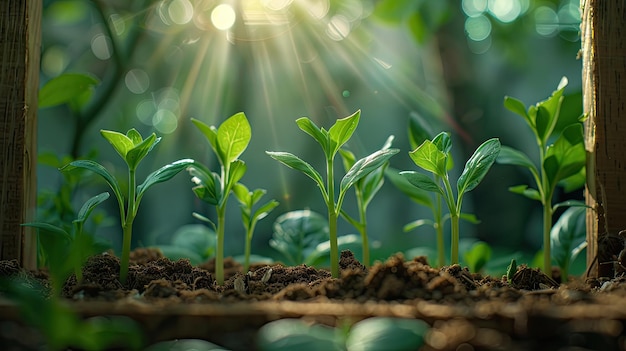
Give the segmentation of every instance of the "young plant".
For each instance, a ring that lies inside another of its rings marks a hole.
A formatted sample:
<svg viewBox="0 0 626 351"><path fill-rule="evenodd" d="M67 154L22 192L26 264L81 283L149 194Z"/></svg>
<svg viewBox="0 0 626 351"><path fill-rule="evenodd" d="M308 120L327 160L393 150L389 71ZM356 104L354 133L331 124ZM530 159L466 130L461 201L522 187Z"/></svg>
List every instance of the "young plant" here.
<svg viewBox="0 0 626 351"><path fill-rule="evenodd" d="M451 142L449 134L442 132L431 141L427 139L419 146L408 154L417 166L435 175L435 180L423 173L412 171L406 171L400 172L411 184L421 189L441 194L446 203L450 213L451 229L451 264L459 263L459 222L461 215L462 202L464 194L472 190L481 182L494 162L500 150L500 143L497 138L489 139L479 146L466 163L465 167L456 184L457 191L455 195L449 180L447 163L450 156Z"/></svg>
<svg viewBox="0 0 626 351"><path fill-rule="evenodd" d="M66 172L80 168L89 170L101 176L109 185L117 199L120 212L120 218L123 234L123 241L120 266L120 282L124 283L127 277L132 238L132 227L142 198L147 190L154 185L168 180L195 162L190 159L182 159L166 165L149 174L141 185L136 186L136 171L139 164L160 140L154 133L145 139L134 128L123 134L115 131L101 130L101 134L113 147L122 158L128 167L128 196L124 197L118 180L102 165L92 160L80 160L74 161L60 169Z"/></svg>
<svg viewBox="0 0 626 351"><path fill-rule="evenodd" d="M246 149L251 139L251 128L245 114L240 112L226 119L219 127L209 126L199 120L191 119L195 126L201 131L208 141L220 164L220 174L213 172L204 165L197 163L188 169L196 186L192 189L198 198L216 207L217 215L217 226L200 214L195 216L214 224L217 235L217 241L215 261L215 273L218 284L223 285L224 281L224 269L223 265L226 207L230 193L233 188L246 172L246 164L238 158Z"/></svg>
<svg viewBox="0 0 626 351"><path fill-rule="evenodd" d="M89 257L105 250L107 246L97 242L91 235L84 233L83 229L85 222L95 207L104 201L109 198L110 194L106 191L87 200L78 213L77 217L72 223L73 228L72 233L68 233L65 229L48 223L38 222L26 223L21 225L37 228L39 233L39 241L46 259L51 278L52 288L54 296L59 296L63 285L66 280L73 272L79 282L82 278L82 267Z"/></svg>
<svg viewBox="0 0 626 351"><path fill-rule="evenodd" d="M344 198L348 189L362 178L384 165L390 157L397 153L398 149L379 150L355 162L341 180L337 199L335 194L334 165L335 156L343 145L350 139L358 124L360 117L360 109L350 116L337 120L329 130L316 126L309 118L303 117L296 120L298 127L319 143L324 153L326 161L326 180L325 183L320 173L309 164L293 154L286 152L265 152L271 157L289 167L298 170L314 180L320 190L328 210L330 249L331 274L334 278L339 276L339 256L337 244L337 220L340 213Z"/></svg>
<svg viewBox="0 0 626 351"><path fill-rule="evenodd" d="M561 278L561 282L567 282L571 264L582 251L587 247L586 236L586 224L585 220L586 212L586 207L570 207L560 216L558 220L552 228L550 236L551 238L552 258L560 268Z"/></svg>
<svg viewBox="0 0 626 351"><path fill-rule="evenodd" d="M520 185L509 188L510 191L540 202L543 208L543 269L545 273L550 274L551 268L551 251L550 234L554 211L561 206L581 205L571 201L552 205L553 197L557 185L563 185L568 191L581 187L585 179L581 175L585 168L586 158L582 123L578 121L567 125L555 139L556 127L559 121L561 105L563 100L563 92L568 80L564 77L556 89L549 98L526 109L525 105L520 101L511 97L505 97L504 106L524 119L532 131L535 137L539 156L538 165L522 152L513 148L504 146L497 160L501 164L521 166L529 170L535 182L536 189L525 185Z"/></svg>
<svg viewBox="0 0 626 351"><path fill-rule="evenodd" d="M240 183L236 183L233 188L233 192L240 203L241 212L243 225L246 231L246 241L244 255L244 264L243 271L247 272L250 264L251 246L252 239L256 224L260 220L266 217L279 203L273 199L262 205L253 212L253 208L256 204L267 191L263 189L256 189L253 191L248 190L246 186Z"/></svg>
<svg viewBox="0 0 626 351"><path fill-rule="evenodd" d="M420 218L405 225L403 229L407 232L414 230L423 226L431 226L434 230L436 234L437 258L437 264L440 268L445 265L444 230L444 225L450 218L450 214L443 211L443 196L438 192L433 193L414 186L403 176L402 177L396 169L387 169L386 175L395 187L416 203L428 207L432 213L432 219ZM426 140L431 138L430 127L419 115L415 114L409 119L408 134L411 148L415 149ZM481 223L475 215L467 213L462 213L459 218L473 224ZM446 166L448 170L452 169L453 165L452 155L449 155ZM440 177L433 173L432 178L437 184L441 181Z"/></svg>
<svg viewBox="0 0 626 351"><path fill-rule="evenodd" d="M369 243L367 229L367 208L370 202L380 189L384 182L385 171L388 166L389 160L380 167L364 177L358 180L354 185L355 194L357 203L357 208L359 216L357 220L342 210L340 212L343 217L358 230L361 237L363 257L361 262L368 268L370 263ZM342 158L345 171L348 172L356 162L354 154L348 150L340 149L339 152ZM390 136L386 141L380 150L386 150L390 149L394 137Z"/></svg>

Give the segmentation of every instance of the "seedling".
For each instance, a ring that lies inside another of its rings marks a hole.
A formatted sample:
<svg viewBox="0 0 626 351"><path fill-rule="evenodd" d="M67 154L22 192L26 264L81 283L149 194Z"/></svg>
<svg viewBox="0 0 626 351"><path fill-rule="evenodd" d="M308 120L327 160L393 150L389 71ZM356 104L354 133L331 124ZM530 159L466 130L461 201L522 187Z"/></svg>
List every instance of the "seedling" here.
<svg viewBox="0 0 626 351"><path fill-rule="evenodd" d="M331 274L334 278L339 276L339 257L337 243L337 220L340 213L344 198L348 189L362 178L384 165L390 157L397 153L399 149L391 149L379 150L355 162L341 180L337 200L335 200L334 159L340 148L350 139L358 124L360 117L360 110L347 117L338 120L327 130L317 127L308 117L303 117L296 120L298 127L319 143L324 153L326 161L326 183L320 174L308 163L288 152L265 152L271 157L287 166L303 173L315 181L320 190L328 210Z"/></svg>
<svg viewBox="0 0 626 351"><path fill-rule="evenodd" d="M248 190L246 186L240 183L236 183L233 188L233 192L240 203L241 212L243 225L246 231L246 239L244 255L244 272L248 271L250 263L251 247L252 239L257 222L267 216L279 203L273 199L259 207L253 213L253 208L256 204L267 191L263 189L256 189L253 191Z"/></svg>
<svg viewBox="0 0 626 351"><path fill-rule="evenodd" d="M552 226L552 218L555 210L561 206L584 205L579 202L569 201L553 205L553 196L557 185L563 185L567 190L572 190L582 186L580 174L584 171L586 160L582 123L576 122L566 126L554 141L555 127L559 121L561 104L563 100L563 92L567 84L567 80L564 76L557 88L549 98L526 109L525 105L520 101L511 97L505 97L504 106L508 109L524 118L535 136L539 157L538 166L524 153L511 147L503 146L497 161L498 163L526 167L531 173L537 188L531 188L527 185L520 185L509 188L510 191L540 202L543 208L543 269L546 274L551 274L551 250L550 233Z"/></svg>
<svg viewBox="0 0 626 351"><path fill-rule="evenodd" d="M552 228L550 236L551 238L552 258L560 268L562 282L567 282L571 264L582 251L587 247L586 236L586 224L585 220L586 212L586 207L570 207L560 216L558 220Z"/></svg>
<svg viewBox="0 0 626 351"><path fill-rule="evenodd" d="M125 199L118 181L103 165L91 160L80 160L74 161L60 169L66 172L79 168L87 169L101 176L109 185L117 199L120 212L120 220L123 232L123 241L120 266L120 282L124 283L127 277L132 238L132 227L142 198L147 190L154 185L168 180L195 162L190 159L182 159L166 165L149 174L141 185L136 186L136 171L139 164L160 140L153 132L147 139L143 139L139 132L133 128L128 131L125 135L115 131L101 130L101 134L113 147L125 162L128 168L128 195Z"/></svg>
<svg viewBox="0 0 626 351"><path fill-rule="evenodd" d="M358 230L361 237L363 254L362 263L369 268L370 262L369 243L367 229L367 208L370 202L380 189L384 183L384 177L389 161L387 161L378 168L366 176L358 180L354 185L355 194L357 203L357 207L359 215L358 220L352 217L343 210L339 211L343 217ZM353 153L347 150L342 149L338 150L342 158L345 171L348 172L355 163L356 159ZM394 137L390 136L386 141L380 150L386 150L390 149Z"/></svg>
<svg viewBox="0 0 626 351"><path fill-rule="evenodd" d="M233 188L246 172L246 164L238 158L246 149L251 139L251 128L245 114L240 112L226 119L219 127L209 126L198 120L192 119L193 123L204 135L208 141L220 164L220 174L213 172L204 165L197 163L190 167L189 171L196 186L192 189L198 198L216 207L217 213L217 225L213 224L209 219L198 214L193 214L198 218L205 220L214 225L217 235L217 240L215 262L215 273L218 284L223 285L224 281L224 269L223 265L226 207L230 193Z"/></svg>
<svg viewBox="0 0 626 351"><path fill-rule="evenodd" d="M447 164L451 148L451 140L448 133L442 132L431 141L427 139L419 146L408 154L417 166L437 176L436 180L422 173L413 171L404 171L400 172L410 183L421 189L441 194L446 203L450 213L451 229L451 264L459 263L458 247L459 243L459 222L461 215L462 202L464 194L474 189L481 182L494 162L500 150L500 141L496 138L490 139L480 145L466 163L464 169L457 182L456 197L449 180Z"/></svg>
<svg viewBox="0 0 626 351"><path fill-rule="evenodd" d="M51 278L53 292L55 296L59 296L63 285L66 280L73 272L79 282L82 278L82 268L87 259L91 256L105 250L105 245L96 242L92 236L83 232L85 222L95 207L104 201L109 198L110 194L106 191L87 200L78 213L77 218L72 222L73 228L72 233L68 233L65 229L48 223L38 222L26 223L22 225L37 228L39 233L39 241L42 247L48 266Z"/></svg>
<svg viewBox="0 0 626 351"><path fill-rule="evenodd" d="M510 263L507 268L506 273L507 281L510 283L512 283L513 279L514 276L517 271L517 264L515 259L512 259Z"/></svg>
<svg viewBox="0 0 626 351"><path fill-rule="evenodd" d="M432 213L432 219L420 218L405 225L403 229L406 232L414 230L423 226L429 226L433 228L436 234L437 258L437 264L440 268L445 265L444 230L444 225L450 218L450 213L443 213L443 198L442 194L438 192L432 193L428 191L414 186L403 176L401 176L397 170L389 168L385 173L395 187L416 203L428 207ZM430 129L428 124L418 115L412 115L409 120L408 133L411 148L415 149L426 140L430 138ZM473 224L481 223L475 215L467 213L462 213L459 218ZM449 155L446 164L447 170L451 170L453 166L452 155ZM440 177L433 173L432 178L437 184L441 181Z"/></svg>

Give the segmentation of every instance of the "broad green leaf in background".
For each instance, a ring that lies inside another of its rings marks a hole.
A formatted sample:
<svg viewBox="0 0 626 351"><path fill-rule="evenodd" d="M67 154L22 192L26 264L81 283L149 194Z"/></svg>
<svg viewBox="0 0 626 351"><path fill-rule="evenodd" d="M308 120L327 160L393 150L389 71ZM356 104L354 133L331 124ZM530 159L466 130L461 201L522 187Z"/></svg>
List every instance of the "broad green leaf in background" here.
<svg viewBox="0 0 626 351"><path fill-rule="evenodd" d="M94 87L100 83L98 79L90 75L75 73L65 73L50 80L40 89L39 93L38 104L40 108L50 107L73 102L78 99L85 99L84 95L88 93L88 98L92 94Z"/></svg>
<svg viewBox="0 0 626 351"><path fill-rule="evenodd" d="M494 138L486 141L478 147L474 153L466 163L465 167L457 182L458 194L462 194L473 190L483 179L497 158L501 148L500 141L496 138Z"/></svg>

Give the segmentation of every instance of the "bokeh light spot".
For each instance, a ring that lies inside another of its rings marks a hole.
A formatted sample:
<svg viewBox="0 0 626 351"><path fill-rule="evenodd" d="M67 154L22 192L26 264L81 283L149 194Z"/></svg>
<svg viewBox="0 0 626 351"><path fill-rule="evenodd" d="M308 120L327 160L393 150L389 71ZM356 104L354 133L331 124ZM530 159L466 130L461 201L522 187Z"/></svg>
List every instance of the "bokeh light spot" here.
<svg viewBox="0 0 626 351"><path fill-rule="evenodd" d="M340 41L347 37L350 32L350 23L347 18L341 15L337 15L332 17L328 24L326 32L331 39L336 41Z"/></svg>
<svg viewBox="0 0 626 351"><path fill-rule="evenodd" d="M465 30L467 34L468 38L474 41L481 41L486 39L491 34L492 26L490 20L484 15L473 17L468 17L465 22Z"/></svg>
<svg viewBox="0 0 626 351"><path fill-rule="evenodd" d="M174 0L168 7L168 14L171 20L175 23L181 25L190 22L193 16L194 10L192 4L187 0Z"/></svg>
<svg viewBox="0 0 626 351"><path fill-rule="evenodd" d="M342 96L345 98L351 97L350 96L351 94L349 90L345 90L342 92Z"/></svg>
<svg viewBox="0 0 626 351"><path fill-rule="evenodd" d="M558 21L559 19L557 13L551 8L547 6L539 6L534 12L534 17L536 25L536 29L537 33L543 36L552 36L556 34L558 27Z"/></svg>
<svg viewBox="0 0 626 351"><path fill-rule="evenodd" d="M151 99L145 99L138 104L136 108L136 115L139 120L145 125L152 126L152 118L156 111L155 102Z"/></svg>
<svg viewBox="0 0 626 351"><path fill-rule="evenodd" d="M463 10L467 16L471 17L475 17L481 15L486 11L487 7L487 0L462 0L462 6Z"/></svg>
<svg viewBox="0 0 626 351"><path fill-rule="evenodd" d="M128 71L125 77L125 82L126 86L132 93L137 94L141 94L145 92L149 88L150 80L149 76L144 70L138 69L132 69Z"/></svg>
<svg viewBox="0 0 626 351"><path fill-rule="evenodd" d="M102 34L98 34L93 37L91 44L91 49L93 53L98 59L103 60L108 60L111 56L110 43L110 39L106 36Z"/></svg>
<svg viewBox="0 0 626 351"><path fill-rule="evenodd" d="M227 30L231 28L234 24L236 20L236 14L232 6L226 4L222 4L215 7L211 13L211 21L215 27L219 30Z"/></svg>
<svg viewBox="0 0 626 351"><path fill-rule="evenodd" d="M303 1L307 4L304 6L308 12L313 18L317 19L321 19L325 17L328 13L330 9L330 4L329 0L309 0L307 1Z"/></svg>
<svg viewBox="0 0 626 351"><path fill-rule="evenodd" d="M293 1L294 0L261 0L262 4L268 9L276 11L279 11L284 9L290 5Z"/></svg>
<svg viewBox="0 0 626 351"><path fill-rule="evenodd" d="M55 77L61 74L65 69L69 61L66 50L59 46L53 46L44 51L41 61L41 68L44 74L50 77Z"/></svg>
<svg viewBox="0 0 626 351"><path fill-rule="evenodd" d="M123 35L126 30L126 24L124 18L117 14L112 14L109 18L112 25L112 27L116 35L120 36Z"/></svg>
<svg viewBox="0 0 626 351"><path fill-rule="evenodd" d="M521 13L521 5L519 0L490 0L488 5L490 13L501 22L508 23L514 21Z"/></svg>
<svg viewBox="0 0 626 351"><path fill-rule="evenodd" d="M169 134L175 131L177 127L178 121L175 114L172 111L164 109L159 109L153 116L152 122L154 126L160 133L165 134Z"/></svg>

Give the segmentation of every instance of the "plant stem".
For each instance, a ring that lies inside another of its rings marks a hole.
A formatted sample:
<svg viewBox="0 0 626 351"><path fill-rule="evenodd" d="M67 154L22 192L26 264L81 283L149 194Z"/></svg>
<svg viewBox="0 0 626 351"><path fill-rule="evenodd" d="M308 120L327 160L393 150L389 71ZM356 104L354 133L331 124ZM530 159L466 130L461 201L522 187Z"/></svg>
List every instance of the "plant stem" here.
<svg viewBox="0 0 626 351"><path fill-rule="evenodd" d="M226 203L223 205L217 207L217 215L218 219L217 228L217 244L215 262L215 274L217 282L220 286L224 284L224 266L223 262L224 256L225 217L226 207Z"/></svg>
<svg viewBox="0 0 626 351"><path fill-rule="evenodd" d="M120 282L124 283L126 282L129 266L129 261L132 239L132 226L136 214L135 191L136 183L135 170L129 168L128 199L125 220L123 223L123 242L120 266Z"/></svg>
<svg viewBox="0 0 626 351"><path fill-rule="evenodd" d="M441 195L437 194L436 196L435 213L434 211L435 219L434 217L435 224L434 226L436 231L436 235L438 256L438 266L442 268L445 264L444 234L443 231L442 206Z"/></svg>
<svg viewBox="0 0 626 351"><path fill-rule="evenodd" d="M363 255L362 260L364 265L369 268L370 262L369 241L367 233L366 210L366 205L363 200L363 194L359 186L355 188L357 201L357 205L359 212L359 225L357 228L360 233L362 241L362 251Z"/></svg>
<svg viewBox="0 0 626 351"><path fill-rule="evenodd" d="M551 277L551 250L550 233L552 225L552 206L548 203L544 205L543 212L543 245L544 255L543 270L545 274Z"/></svg>
<svg viewBox="0 0 626 351"><path fill-rule="evenodd" d="M339 278L339 273L338 251L337 242L337 228L338 212L335 206L334 179L333 163L334 159L333 157L327 157L327 189L328 193L327 200L329 226L330 256L331 274L333 278Z"/></svg>
<svg viewBox="0 0 626 351"><path fill-rule="evenodd" d="M459 254L458 250L459 244L459 214L453 213L450 218L451 222L451 264L457 264L459 261Z"/></svg>

